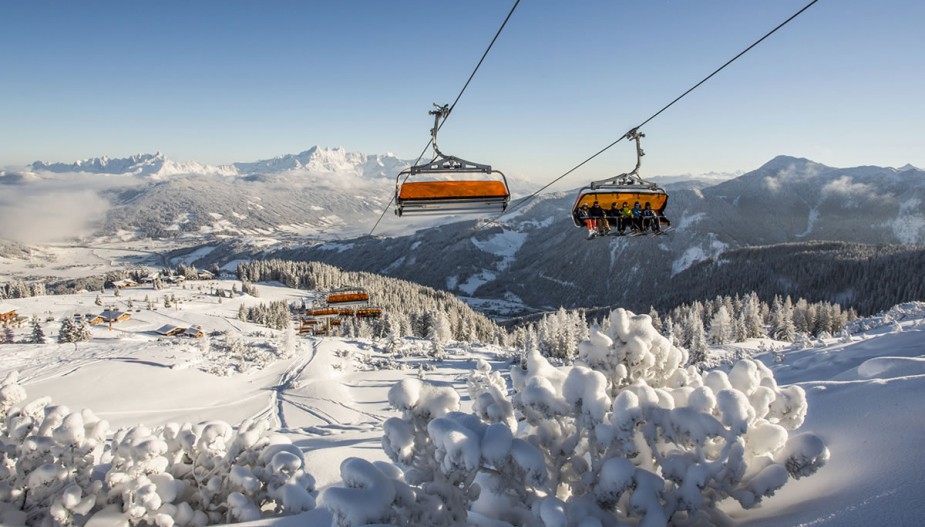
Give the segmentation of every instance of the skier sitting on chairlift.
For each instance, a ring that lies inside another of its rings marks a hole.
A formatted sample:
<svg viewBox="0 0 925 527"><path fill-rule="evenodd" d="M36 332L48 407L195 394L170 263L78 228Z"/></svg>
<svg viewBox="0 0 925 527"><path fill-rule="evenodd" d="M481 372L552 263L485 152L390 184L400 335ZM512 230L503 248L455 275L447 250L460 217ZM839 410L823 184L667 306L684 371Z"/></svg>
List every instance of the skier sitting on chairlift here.
<svg viewBox="0 0 925 527"><path fill-rule="evenodd" d="M587 204L583 204L577 211L578 219L587 227L588 233L588 238L592 238L594 235L596 227L595 219L591 217Z"/></svg>
<svg viewBox="0 0 925 527"><path fill-rule="evenodd" d="M645 233L651 228L656 234L660 234L660 222L657 214L651 207L650 203L646 201L644 209L641 212L642 228L642 232Z"/></svg>
<svg viewBox="0 0 925 527"><path fill-rule="evenodd" d="M604 235L608 234L610 229L606 218L604 209L600 206L598 201L594 201L591 208L589 210L590 215L595 221L598 235Z"/></svg>

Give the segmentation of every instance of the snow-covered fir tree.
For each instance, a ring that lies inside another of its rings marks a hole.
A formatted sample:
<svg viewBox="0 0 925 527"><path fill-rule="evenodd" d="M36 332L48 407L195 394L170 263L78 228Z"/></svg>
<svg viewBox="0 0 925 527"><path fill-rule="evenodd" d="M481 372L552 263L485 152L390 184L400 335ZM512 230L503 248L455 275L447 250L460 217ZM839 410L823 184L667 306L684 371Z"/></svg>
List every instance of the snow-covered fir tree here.
<svg viewBox="0 0 925 527"><path fill-rule="evenodd" d="M793 308L792 301L788 295L783 301L778 295L774 300L771 311L770 330L770 335L777 340L792 341L795 334L795 329L793 319Z"/></svg>
<svg viewBox="0 0 925 527"><path fill-rule="evenodd" d="M59 330L58 339L58 343L72 343L88 341L93 337L88 324L81 318L77 321L72 317L65 317Z"/></svg>
<svg viewBox="0 0 925 527"><path fill-rule="evenodd" d="M709 325L709 339L712 344L722 345L731 341L734 334L734 326L733 321L725 305L720 305L715 311Z"/></svg>
<svg viewBox="0 0 925 527"><path fill-rule="evenodd" d="M31 320L31 342L35 344L46 344L46 338L45 333L42 327L38 316L34 315Z"/></svg>
<svg viewBox="0 0 925 527"><path fill-rule="evenodd" d="M690 355L690 364L694 365L703 364L707 357L708 346L703 322L698 309L692 309L689 313L685 326L686 342L686 347L689 351Z"/></svg>

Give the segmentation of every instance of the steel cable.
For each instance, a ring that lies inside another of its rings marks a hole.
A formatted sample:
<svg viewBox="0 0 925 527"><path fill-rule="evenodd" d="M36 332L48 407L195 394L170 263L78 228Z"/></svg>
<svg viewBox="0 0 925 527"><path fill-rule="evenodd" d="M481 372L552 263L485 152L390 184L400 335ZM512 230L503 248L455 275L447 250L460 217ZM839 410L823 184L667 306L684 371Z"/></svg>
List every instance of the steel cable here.
<svg viewBox="0 0 925 527"><path fill-rule="evenodd" d="M498 38L519 4L520 0L516 0L514 4L489 44L475 67L457 96L449 108L449 110L437 127L435 133L439 131L442 127L463 95ZM393 195L368 234L371 236L394 201L395 197ZM424 149L413 165L417 165L420 162L430 145L430 141Z"/></svg>
<svg viewBox="0 0 925 527"><path fill-rule="evenodd" d="M819 0L812 0L801 9L760 38L687 90L638 125L630 129L630 132L641 128L693 91L773 34L797 17ZM496 221L503 216L520 208L543 191L564 178L612 147L627 137L628 132L622 136L558 177L528 196L518 199L517 202L500 214L494 217L492 221Z"/></svg>

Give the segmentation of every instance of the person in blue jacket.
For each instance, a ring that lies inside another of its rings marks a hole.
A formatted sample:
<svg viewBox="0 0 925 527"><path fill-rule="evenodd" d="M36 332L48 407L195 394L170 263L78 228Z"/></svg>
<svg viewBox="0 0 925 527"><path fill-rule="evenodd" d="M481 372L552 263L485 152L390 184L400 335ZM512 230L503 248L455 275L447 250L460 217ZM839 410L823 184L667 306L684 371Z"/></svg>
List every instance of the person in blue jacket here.
<svg viewBox="0 0 925 527"><path fill-rule="evenodd" d="M638 232L642 232L642 211L639 201L635 202L632 210L633 218L633 229Z"/></svg>

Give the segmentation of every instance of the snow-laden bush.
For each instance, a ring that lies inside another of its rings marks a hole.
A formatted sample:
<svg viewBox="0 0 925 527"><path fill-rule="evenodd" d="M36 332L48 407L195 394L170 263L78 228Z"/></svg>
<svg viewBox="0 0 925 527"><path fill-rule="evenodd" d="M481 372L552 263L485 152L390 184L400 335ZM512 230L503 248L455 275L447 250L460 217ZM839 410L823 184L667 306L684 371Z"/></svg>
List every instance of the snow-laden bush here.
<svg viewBox="0 0 925 527"><path fill-rule="evenodd" d="M468 381L474 416L457 412L459 397L454 390L407 379L390 390L389 401L403 416L386 421L383 449L404 472L403 478L377 471L396 488L408 488L414 499L412 506L397 507L398 497L381 507L383 514L361 518L336 512L346 508L346 499L336 493L325 501L343 526L376 521L404 525L544 525L549 526L707 524L724 521L716 503L730 497L749 509L793 478L812 475L830 456L822 440L811 433L789 435L803 423L807 408L805 393L799 386L778 387L771 371L762 364L745 358L727 371L700 372L693 367L683 368L688 356L655 330L648 315L637 316L620 309L611 314L612 324L606 334L594 327L588 340L581 343L575 365L554 368L538 351L528 352L524 366L511 371L514 394L508 397L499 377L482 362ZM353 467L341 467L346 481Z"/></svg>
<svg viewBox="0 0 925 527"><path fill-rule="evenodd" d="M24 390L18 385L14 374L0 384L0 525L82 525L95 518L109 525L197 526L255 520L267 515L290 514L315 509L315 479L305 471L303 454L284 435L268 432L266 421L245 421L236 430L226 423L172 424L152 429L142 426L116 430L107 442L108 424L86 410L74 413L43 398L18 407L27 398Z"/></svg>
<svg viewBox="0 0 925 527"><path fill-rule="evenodd" d="M386 523L394 525L467 525L479 521L478 501L481 494L493 495L506 487L518 493L519 500L511 500L506 515L513 523L534 522L530 509L521 504L527 501L526 489L542 485L547 476L541 451L512 434L513 408L496 385L499 380L482 367L469 383L481 394L481 412L489 418L486 422L475 415L459 412L459 396L453 388L432 386L417 379L407 379L392 387L389 393L389 401L392 407L402 412L402 417L389 418L384 425L383 449L402 470L387 464L373 464L357 459L348 459L340 466L345 488L331 487L321 497L322 504L332 512L337 525L346 526ZM488 400L493 397L498 397L497 405Z"/></svg>

